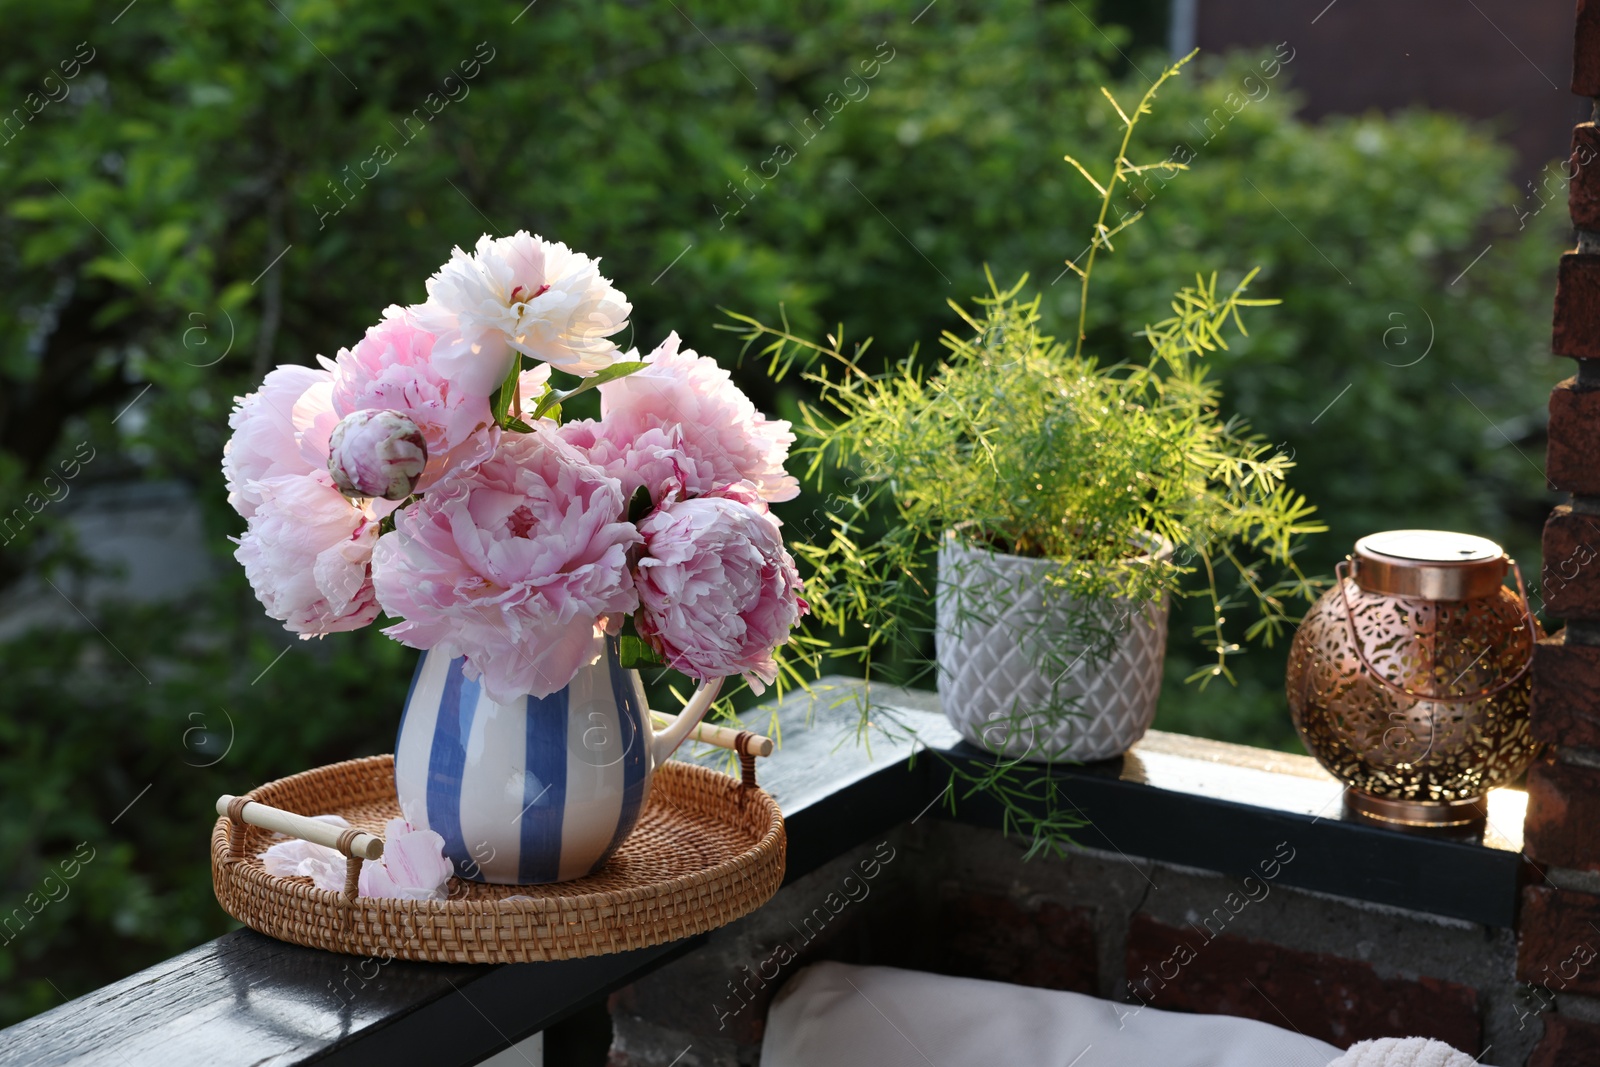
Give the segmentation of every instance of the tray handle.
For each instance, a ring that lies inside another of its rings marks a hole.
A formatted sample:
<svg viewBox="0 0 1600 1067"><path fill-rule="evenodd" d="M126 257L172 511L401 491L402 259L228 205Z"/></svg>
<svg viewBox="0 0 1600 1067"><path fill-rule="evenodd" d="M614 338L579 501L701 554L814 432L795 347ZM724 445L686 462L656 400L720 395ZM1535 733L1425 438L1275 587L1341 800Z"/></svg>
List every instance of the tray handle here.
<svg viewBox="0 0 1600 1067"><path fill-rule="evenodd" d="M755 788L757 784L756 775L756 759L758 755L769 755L771 750L771 740L745 731L739 731L735 738L735 750L738 754L741 768L741 786L746 789ZM757 742L766 742L767 752L760 751Z"/></svg>
<svg viewBox="0 0 1600 1067"><path fill-rule="evenodd" d="M689 732L688 737L707 744L744 753L741 743L746 744L755 756L766 757L771 756L775 747L771 738L748 731L735 730L710 723L700 722ZM678 720L676 715L652 711L652 718L664 728L669 728ZM749 740L742 743L741 738Z"/></svg>
<svg viewBox="0 0 1600 1067"><path fill-rule="evenodd" d="M229 850L232 858L242 860L246 823L337 850L347 858L346 880L343 895L346 900L354 900L358 892L359 873L364 860L381 858L385 841L380 837L360 830L339 828L317 820L263 804L248 798L224 794L218 798L215 806L218 815L228 818L230 823Z"/></svg>

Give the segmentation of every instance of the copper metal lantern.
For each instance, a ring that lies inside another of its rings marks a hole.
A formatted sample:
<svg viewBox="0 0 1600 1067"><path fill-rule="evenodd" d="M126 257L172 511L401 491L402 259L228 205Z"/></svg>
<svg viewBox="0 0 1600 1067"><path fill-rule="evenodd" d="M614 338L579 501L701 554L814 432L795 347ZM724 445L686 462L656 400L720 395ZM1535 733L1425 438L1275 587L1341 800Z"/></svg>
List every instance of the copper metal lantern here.
<svg viewBox="0 0 1600 1067"><path fill-rule="evenodd" d="M1538 752L1529 727L1530 661L1534 643L1543 633L1527 607L1521 572L1498 545L1484 538L1440 531L1402 530L1369 535L1358 540L1352 556L1336 568L1336 585L1324 594L1300 624L1290 652L1286 687L1294 724L1310 753L1347 785L1346 804L1359 817L1402 828L1451 827L1469 829L1483 822L1485 792L1518 777ZM1516 594L1502 584L1509 570L1516 576Z"/></svg>

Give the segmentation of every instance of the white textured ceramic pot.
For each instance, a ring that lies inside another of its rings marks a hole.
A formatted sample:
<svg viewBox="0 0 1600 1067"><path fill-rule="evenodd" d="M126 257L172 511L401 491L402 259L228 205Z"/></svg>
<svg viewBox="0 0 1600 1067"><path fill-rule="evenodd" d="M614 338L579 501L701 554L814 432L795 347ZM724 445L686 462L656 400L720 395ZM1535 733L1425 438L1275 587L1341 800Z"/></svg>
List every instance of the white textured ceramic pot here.
<svg viewBox="0 0 1600 1067"><path fill-rule="evenodd" d="M1003 554L968 545L952 532L941 545L938 562L936 638L939 694L946 717L969 742L996 753L1038 761L1090 761L1122 755L1147 732L1154 718L1162 677L1168 610L1166 600L1139 605L1117 601L1103 607L1100 619L1123 630L1107 655L1096 655L1072 635L1082 630L1083 608L1050 581L1059 562ZM1165 541L1144 559L1165 561L1173 552Z"/></svg>

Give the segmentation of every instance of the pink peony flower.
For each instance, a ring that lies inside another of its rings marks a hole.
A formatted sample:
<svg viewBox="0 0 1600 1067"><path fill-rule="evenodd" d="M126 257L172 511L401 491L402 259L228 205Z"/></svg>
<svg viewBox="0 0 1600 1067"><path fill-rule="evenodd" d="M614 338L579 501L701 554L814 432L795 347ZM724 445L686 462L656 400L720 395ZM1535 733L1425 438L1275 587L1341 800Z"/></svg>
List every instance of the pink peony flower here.
<svg viewBox="0 0 1600 1067"><path fill-rule="evenodd" d="M597 260L522 230L508 238L480 237L473 255L455 247L451 260L427 281L428 300L403 312L419 327L438 336L433 360L444 374L471 392L489 396L510 371L515 350L575 374L590 375L616 361L616 346L607 339L624 327L632 306L599 272Z"/></svg>
<svg viewBox="0 0 1600 1067"><path fill-rule="evenodd" d="M355 411L340 421L331 433L328 469L335 484L346 497L361 498L377 497L393 501L405 500L414 490L428 463L427 447L421 430L410 418L396 411L377 409Z"/></svg>
<svg viewBox="0 0 1600 1067"><path fill-rule="evenodd" d="M358 896L415 900L447 900L447 882L454 872L452 863L443 856L444 838L432 830L417 830L401 817L386 823L383 857L362 863L358 881ZM336 893L343 893L348 860L336 849L299 839L290 839L273 844L259 855L266 873L279 877L309 877L317 888ZM347 820L334 813L310 817L342 830L351 828Z"/></svg>
<svg viewBox="0 0 1600 1067"><path fill-rule="evenodd" d="M752 486L738 484L715 496L667 501L638 525L646 548L637 565L636 584L641 607L634 620L640 634L658 650L673 668L699 681L739 673L758 695L777 678L773 651L787 641L792 627L809 608L799 596L800 582L793 559L785 549L778 524Z"/></svg>
<svg viewBox="0 0 1600 1067"><path fill-rule="evenodd" d="M435 337L398 315L371 327L353 349L341 349L335 361L327 364L333 373L329 402L332 418L326 421L331 432L331 423L365 409L387 409L409 417L421 431L426 443L428 466L417 487L423 491L454 468L479 463L493 451L492 418L488 402L489 392L475 393L450 380L433 361ZM311 437L314 444L321 433L321 422Z"/></svg>
<svg viewBox="0 0 1600 1067"><path fill-rule="evenodd" d="M380 613L371 582L369 562L380 519L394 507L383 500L359 507L340 493L326 469L307 475L290 475L249 483L261 499L235 554L269 617L283 621L286 629L306 637L359 628L373 621Z"/></svg>
<svg viewBox="0 0 1600 1067"><path fill-rule="evenodd" d="M298 431L297 436L302 462L312 470L325 470L330 452L330 434L341 418L334 410L332 401L333 385L331 377L312 383L294 404L291 418Z"/></svg>
<svg viewBox="0 0 1600 1067"><path fill-rule="evenodd" d="M295 423L296 408L303 395L314 386L327 383L331 377L326 371L295 365L285 365L268 372L259 391L237 398L228 422L234 433L225 445L222 464L230 503L243 518L250 519L261 502L261 493L250 484L287 475L306 475L324 466L325 460L307 459L302 450L300 438L307 425Z"/></svg>
<svg viewBox="0 0 1600 1067"><path fill-rule="evenodd" d="M259 856L267 874L279 877L309 877L317 888L341 894L344 888L347 859L335 849L296 838L291 838L269 846ZM349 822L337 814L324 814L310 817L342 830L351 828Z"/></svg>
<svg viewBox="0 0 1600 1067"><path fill-rule="evenodd" d="M664 500L669 496L703 496L725 486L728 481L713 463L693 458L684 448L682 431L678 427L648 428L634 438L615 439L605 435L605 425L592 419L561 424L558 431L564 440L585 453L590 461L620 482L625 499L631 500L636 490L643 486L649 490L653 502Z"/></svg>
<svg viewBox="0 0 1600 1067"><path fill-rule="evenodd" d="M441 835L431 830L417 830L402 817L387 821L382 858L363 862L359 878L358 896L411 900L444 900L448 899L447 882L454 873L453 864L443 856L444 841Z"/></svg>
<svg viewBox="0 0 1600 1067"><path fill-rule="evenodd" d="M409 646L467 658L468 677L481 678L484 691L497 702L512 702L528 694L543 697L563 688L592 656L593 637L607 614L633 611L638 604L627 566L628 549L639 541L638 531L622 520L624 504L620 486L559 437L549 423L539 423L532 433L503 435L495 455L476 468L456 472L416 504L398 513L395 531L381 537L374 552L375 591L385 611L404 620L384 631Z"/></svg>
<svg viewBox="0 0 1600 1067"><path fill-rule="evenodd" d="M644 359L650 366L600 386L602 418L596 435L621 447L643 440L649 430L663 430L676 441L671 447L695 461L694 485L685 486L691 494L743 481L751 483L764 501L788 501L799 493L798 481L783 470L789 448L795 439L786 420L767 420L732 382L730 374L713 360L681 347L675 331ZM652 485L653 498L659 504L664 495Z"/></svg>

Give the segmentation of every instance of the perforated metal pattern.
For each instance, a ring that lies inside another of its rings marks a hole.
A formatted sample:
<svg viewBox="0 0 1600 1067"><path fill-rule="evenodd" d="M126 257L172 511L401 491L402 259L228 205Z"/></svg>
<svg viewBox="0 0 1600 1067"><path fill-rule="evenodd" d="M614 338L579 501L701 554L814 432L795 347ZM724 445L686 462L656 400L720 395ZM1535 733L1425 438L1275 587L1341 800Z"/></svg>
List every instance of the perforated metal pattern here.
<svg viewBox="0 0 1600 1067"><path fill-rule="evenodd" d="M1459 601L1436 601L1364 591L1353 579L1343 578L1317 602L1300 626L1290 652L1286 687L1294 723L1308 749L1328 770L1354 788L1385 799L1440 802L1473 798L1520 775L1539 748L1529 733L1528 708L1531 678L1526 671L1532 640L1522 599L1502 586L1495 596Z"/></svg>

